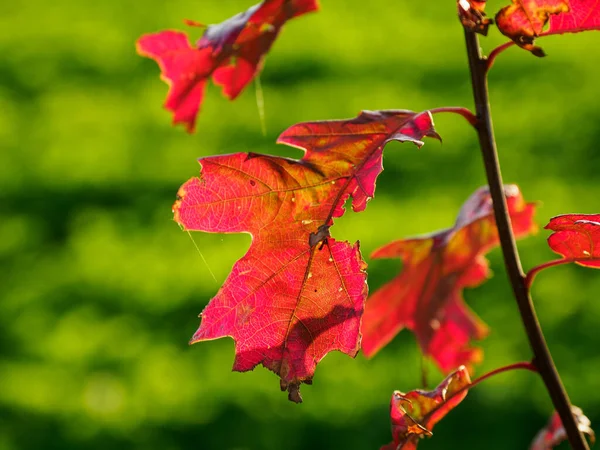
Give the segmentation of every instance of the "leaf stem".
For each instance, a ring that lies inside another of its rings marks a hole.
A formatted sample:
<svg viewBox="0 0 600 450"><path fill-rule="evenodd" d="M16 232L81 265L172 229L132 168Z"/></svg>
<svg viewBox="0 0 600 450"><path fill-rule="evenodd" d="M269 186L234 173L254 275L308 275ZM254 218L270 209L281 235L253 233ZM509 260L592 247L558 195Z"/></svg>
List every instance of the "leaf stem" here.
<svg viewBox="0 0 600 450"><path fill-rule="evenodd" d="M493 65L496 58L500 53L514 45L514 41L509 41L493 49L490 53L487 58L486 67L486 71L489 71Z"/></svg>
<svg viewBox="0 0 600 450"><path fill-rule="evenodd" d="M524 361L500 367L482 375L459 389L460 390L454 392L444 399L444 404L448 404L453 398L458 396L464 392L475 387L480 383L495 375L512 370L525 369L533 372L537 372L537 367L532 363L528 361ZM440 406L438 406L426 414L420 422L409 416L414 422L420 425L427 422L432 415L436 413ZM423 427L428 432L427 428Z"/></svg>
<svg viewBox="0 0 600 450"><path fill-rule="evenodd" d="M522 369L528 370L534 372L538 372L537 366L531 362L518 362L492 370L493 371L488 372L472 381L468 387L470 388L489 378L498 374L513 370Z"/></svg>
<svg viewBox="0 0 600 450"><path fill-rule="evenodd" d="M570 400L563 386L542 332L524 277L510 222L493 130L487 85L487 75L488 61L482 56L477 35L472 31L465 29L465 38L474 98L478 120L477 130L487 178L493 203L494 213L499 235L505 266L527 336L534 355L534 362L543 380L552 402L562 421L573 450L588 450L589 448L585 439L578 428L576 420L572 413Z"/></svg>
<svg viewBox="0 0 600 450"><path fill-rule="evenodd" d="M442 113L446 112L453 113L460 115L466 119L471 125L475 127L478 122L476 115L468 109L463 107L440 107L438 108L434 108L429 110L431 114Z"/></svg>
<svg viewBox="0 0 600 450"><path fill-rule="evenodd" d="M486 373L483 375L475 379L469 384L454 392L451 396L446 399L446 403L447 402L454 397L458 395L466 390L469 390L477 385L482 382L496 375L513 370L523 369L528 370L532 372L538 372L537 367L531 362L519 362L504 366L503 366Z"/></svg>
<svg viewBox="0 0 600 450"><path fill-rule="evenodd" d="M547 268L560 265L571 263L573 262L573 260L561 259L556 260L552 260L534 267L527 272L525 279L525 283L528 289L530 289L536 275L541 271Z"/></svg>
<svg viewBox="0 0 600 450"><path fill-rule="evenodd" d="M530 269L526 276L525 280L528 290L531 286L537 273L547 268L562 265L574 263L580 263L595 261L600 261L600 259L596 257L593 258L588 257L584 258L580 258L560 259L549 261L545 263L541 264Z"/></svg>
<svg viewBox="0 0 600 450"><path fill-rule="evenodd" d="M446 404L455 397L461 394L466 391L471 389L483 381L496 375L513 370L523 369L528 370L534 372L538 372L536 366L531 362L519 362L515 363L495 369L477 378L453 393L451 395L444 399L444 403ZM434 410L427 415L420 423L425 423L427 418L437 410ZM413 417L413 421L417 422Z"/></svg>

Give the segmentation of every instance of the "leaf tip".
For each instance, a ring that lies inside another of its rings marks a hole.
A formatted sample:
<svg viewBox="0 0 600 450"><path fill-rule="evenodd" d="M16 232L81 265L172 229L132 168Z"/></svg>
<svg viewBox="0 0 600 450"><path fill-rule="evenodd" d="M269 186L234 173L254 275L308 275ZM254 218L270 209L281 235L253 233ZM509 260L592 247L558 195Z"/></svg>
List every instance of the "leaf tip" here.
<svg viewBox="0 0 600 450"><path fill-rule="evenodd" d="M298 404L302 403L303 401L302 397L300 393L300 382L293 382L289 383L282 379L280 381L280 388L282 392L288 390L288 400ZM308 380L306 384L312 384L312 380Z"/></svg>
<svg viewBox="0 0 600 450"><path fill-rule="evenodd" d="M442 143L443 143L443 139L434 129L427 134L428 137L433 138L437 140Z"/></svg>

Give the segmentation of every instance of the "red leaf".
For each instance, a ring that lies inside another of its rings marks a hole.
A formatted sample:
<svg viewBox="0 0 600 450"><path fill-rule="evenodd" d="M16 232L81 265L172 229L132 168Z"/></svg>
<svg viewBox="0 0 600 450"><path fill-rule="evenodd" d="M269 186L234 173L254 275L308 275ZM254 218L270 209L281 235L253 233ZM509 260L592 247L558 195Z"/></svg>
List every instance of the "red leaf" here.
<svg viewBox="0 0 600 450"><path fill-rule="evenodd" d="M600 3L595 0L569 0L570 11L565 13L551 16L549 28L544 34L545 35L568 33L574 33L584 31L600 29Z"/></svg>
<svg viewBox="0 0 600 450"><path fill-rule="evenodd" d="M552 250L559 254L567 260L583 266L595 268L600 268L600 214L569 214L553 217L545 228L555 232L548 238L548 242Z"/></svg>
<svg viewBox="0 0 600 450"><path fill-rule="evenodd" d="M291 400L300 401L299 385L312 379L316 365L329 351L338 350L354 357L360 345L359 327L367 292L365 266L357 245L336 241L328 235L334 219L344 214L344 203L351 196L354 211L362 211L374 193L376 178L382 170L382 152L386 143L392 140L422 144L420 140L425 135L435 136L431 114L427 112L416 114L409 111L364 111L356 119L306 123L292 126L280 136L278 142L304 149L306 153L301 160L246 153L208 157L200 160L201 170L200 178L193 178L181 187L174 208L175 219L184 229L226 233L247 232L252 235L252 243L246 255L238 261L222 287L203 312L201 325L192 339L192 343L231 335L237 343L234 370L245 371L262 364L280 376L282 389L289 389Z"/></svg>
<svg viewBox="0 0 600 450"><path fill-rule="evenodd" d="M513 40L516 44L538 56L544 56L543 50L534 44L535 37L566 33L574 33L583 31L600 29L600 4L595 0L512 0L513 4L502 8L496 16L496 23L501 32ZM544 32L544 27L549 22L549 28Z"/></svg>
<svg viewBox="0 0 600 450"><path fill-rule="evenodd" d="M468 387L471 383L468 370L463 365L450 374L432 391L415 390L405 394L399 391L393 392L390 407L393 441L379 450L415 450L420 439L425 436L431 436L434 425L459 404L467 395Z"/></svg>
<svg viewBox="0 0 600 450"><path fill-rule="evenodd" d="M215 84L222 86L223 94L231 100L235 99L261 69L262 62L285 22L290 19L318 9L317 0L267 0L217 25L208 26L195 48L190 45L185 34L178 31L166 31L142 36L137 43L138 53L156 60L161 69L161 77L171 86L164 107L174 113L173 124L184 123L189 133L194 130L196 117L202 100L206 82L211 75ZM194 21L186 21L195 25Z"/></svg>
<svg viewBox="0 0 600 450"><path fill-rule="evenodd" d="M566 433L559 415L556 411L555 411L547 425L538 434L532 443L530 450L551 450L562 442L567 438ZM588 435L593 444L595 438L594 432L591 428L591 422L583 413L581 409L576 406L572 406L572 411L577 423L579 430L583 433Z"/></svg>
<svg viewBox="0 0 600 450"><path fill-rule="evenodd" d="M457 0L458 14L460 20L464 27L483 35L487 35L489 26L493 23L491 19L487 18L485 12L484 12L486 0Z"/></svg>
<svg viewBox="0 0 600 450"><path fill-rule="evenodd" d="M210 49L197 50L191 47L185 34L178 31L164 31L156 34L143 35L138 41L137 46L139 54L155 59L161 68L161 78L170 85L165 104L165 108L173 112L173 124L184 123L188 132L193 132L199 107L202 101L206 82L210 74L215 61Z"/></svg>
<svg viewBox="0 0 600 450"><path fill-rule="evenodd" d="M487 332L486 325L465 306L462 296L462 290L467 287L474 287L485 281L489 275L488 263L484 255L499 243L493 212L491 199L487 186L477 190L464 204L453 227L426 235L392 242L374 252L372 258L400 258L403 262L403 270L397 277L377 291L369 298L363 320L363 351L367 357L371 357L405 327L413 331L424 354L432 357L443 371L447 373L454 367L479 361L481 357L480 350L469 347L469 340L483 338ZM533 220L535 204L525 202L517 186L507 185L505 189L514 232L519 238L536 230Z"/></svg>

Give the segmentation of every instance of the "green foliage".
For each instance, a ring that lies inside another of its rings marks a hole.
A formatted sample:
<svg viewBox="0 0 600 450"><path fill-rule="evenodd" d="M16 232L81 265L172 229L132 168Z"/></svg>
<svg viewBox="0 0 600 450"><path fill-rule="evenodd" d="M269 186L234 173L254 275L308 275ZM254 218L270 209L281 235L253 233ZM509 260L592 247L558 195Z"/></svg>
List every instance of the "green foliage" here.
<svg viewBox="0 0 600 450"><path fill-rule="evenodd" d="M267 134L263 136L252 87L233 104L219 99L219 90L211 86L193 137L171 127L168 112L160 109L166 87L157 80L154 62L137 57L133 43L142 33L167 27L180 28L182 16L214 23L250 6L249 2L216 0L171 2L145 1L69 2L32 0L5 5L0 20L0 181L0 449L168 449L172 448L241 449L320 448L365 449L389 440L387 401L394 388L416 386L420 378L416 343L406 332L371 362L330 354L317 369L319 383L304 390L305 405L296 408L272 388L275 377L262 369L249 374L229 373L233 358L231 341L217 341L190 348L185 344L199 323L195 316L219 287L233 264L250 246L247 236L198 235L194 237L217 282L186 235L173 223L170 211L179 182L197 173L196 156L252 150L296 157L300 152L272 144L278 134L290 125L302 121L354 116L360 109L410 108L414 110L467 102L471 98L461 30L452 1L427 8L415 2L328 0L320 12L289 23L270 53L261 79L264 92ZM538 216L539 224L564 211L597 212L598 132L597 34L586 34L544 39L545 61L511 48L495 64L490 81L498 143L506 182L518 182L528 197L545 199ZM475 134L457 117L436 117L444 145L432 143L419 151L392 143L378 187L378 199L363 214L346 216L336 221L336 237L352 240L359 234L364 255L392 239L450 225L463 198L484 182ZM594 271L562 266L538 277L532 290L549 344L572 399L594 423L600 420L597 374L600 370L597 295L600 279ZM461 437L466 448L477 448L485 431L489 449L524 448L546 420L550 405L540 380L516 372L481 385L456 411L436 427L436 439L422 444L424 448L454 448L454 425L468 420L472 433ZM530 356L497 249L490 256L496 276L483 286L465 294L493 332L482 344L486 356L480 372ZM542 235L519 243L526 269L552 257ZM394 276L397 262L372 261L369 281L372 291ZM505 40L496 32L484 44L489 49Z"/></svg>

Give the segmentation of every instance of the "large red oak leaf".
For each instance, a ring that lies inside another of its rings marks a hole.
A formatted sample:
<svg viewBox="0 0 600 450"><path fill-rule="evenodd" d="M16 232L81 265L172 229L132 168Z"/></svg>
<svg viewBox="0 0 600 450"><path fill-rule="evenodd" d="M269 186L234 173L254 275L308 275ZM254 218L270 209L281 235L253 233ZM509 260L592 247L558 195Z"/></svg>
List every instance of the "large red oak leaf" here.
<svg viewBox="0 0 600 450"><path fill-rule="evenodd" d="M548 423L538 434L531 445L530 450L550 450L557 446L567 438L566 432L561 421L560 417L556 411L552 415ZM579 430L590 437L591 442L593 443L595 439L595 435L592 429L590 420L584 415L582 410L576 406L572 406L572 412L575 417Z"/></svg>
<svg viewBox="0 0 600 450"><path fill-rule="evenodd" d="M383 447L379 450L415 450L420 439L426 436L431 436L434 425L459 404L466 396L471 382L468 370L463 365L449 375L432 391L415 390L405 394L399 391L393 391L390 407L391 425L393 441Z"/></svg>
<svg viewBox="0 0 600 450"><path fill-rule="evenodd" d="M406 327L414 332L424 355L432 357L445 374L459 365L478 362L482 357L480 349L469 347L470 340L484 338L488 328L465 304L461 294L464 288L478 286L489 277L488 261L483 255L500 243L493 215L492 201L487 187L481 187L464 204L453 227L422 236L395 241L375 251L372 258L401 258L404 267L399 275L369 297L363 319L363 351L369 358L391 341L396 334ZM505 191L514 232L518 238L537 230L533 220L535 204L525 202L517 186L507 184Z"/></svg>
<svg viewBox="0 0 600 450"><path fill-rule="evenodd" d="M600 29L600 3L596 0L512 0L512 4L501 9L496 16L496 23L501 32L513 40L516 44L538 56L544 56L544 51L533 43L536 37L558 34L569 33ZM549 25L546 30L544 28L549 21Z"/></svg>
<svg viewBox="0 0 600 450"><path fill-rule="evenodd" d="M215 84L222 86L223 94L231 100L235 99L261 69L264 58L287 20L318 9L317 0L266 0L236 15L219 24L208 26L202 37L194 47L190 44L185 33L170 30L142 36L137 43L138 53L156 60L161 69L161 76L170 86L164 107L173 112L173 124L183 123L189 132L193 132L197 115L203 98L206 83L211 76Z"/></svg>
<svg viewBox="0 0 600 450"><path fill-rule="evenodd" d="M554 231L548 239L548 243L552 250L561 255L566 260L583 266L595 268L600 268L600 214L568 214L553 217L544 228Z"/></svg>
<svg viewBox="0 0 600 450"><path fill-rule="evenodd" d="M200 177L191 179L180 188L174 207L175 220L185 229L225 233L248 232L252 237L252 243L246 255L236 262L227 280L202 313L202 322L191 343L231 336L237 345L233 370L248 371L260 363L280 376L282 389L287 389L291 400L300 401L299 385L312 379L316 365L328 352L336 349L354 357L360 346L360 323L367 292L365 266L357 244L336 241L328 235L334 219L344 214L344 204L351 196L353 211L362 211L374 194L376 178L382 170L382 152L386 143L393 140L421 145L423 136L435 136L431 114L406 111L364 111L356 119L296 124L279 136L278 142L304 149L306 154L300 160L250 153L242 153L202 158Z"/></svg>

